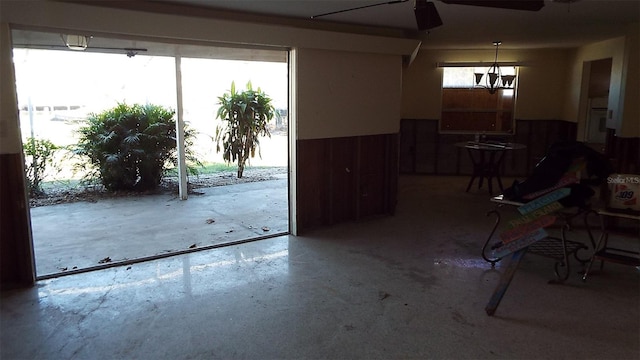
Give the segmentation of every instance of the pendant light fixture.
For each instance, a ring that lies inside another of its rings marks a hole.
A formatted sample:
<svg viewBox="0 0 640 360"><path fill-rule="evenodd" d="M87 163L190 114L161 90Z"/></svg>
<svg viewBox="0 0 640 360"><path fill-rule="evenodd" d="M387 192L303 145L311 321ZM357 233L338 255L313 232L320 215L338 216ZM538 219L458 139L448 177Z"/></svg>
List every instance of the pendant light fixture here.
<svg viewBox="0 0 640 360"><path fill-rule="evenodd" d="M506 75L502 74L502 71L498 62L498 56L499 46L503 43L500 41L494 41L493 44L495 47L495 56L493 64L489 68L486 73L474 72L474 82L476 87L486 88L492 94L496 93L497 90L502 89L513 89L515 79L517 75Z"/></svg>

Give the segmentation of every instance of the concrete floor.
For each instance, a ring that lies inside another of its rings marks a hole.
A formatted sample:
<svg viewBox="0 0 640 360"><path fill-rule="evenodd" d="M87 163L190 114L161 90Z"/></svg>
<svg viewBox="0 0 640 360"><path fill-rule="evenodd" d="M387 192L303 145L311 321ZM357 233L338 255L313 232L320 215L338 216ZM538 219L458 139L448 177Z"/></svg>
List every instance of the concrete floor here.
<svg viewBox="0 0 640 360"><path fill-rule="evenodd" d="M402 359L413 358L456 359L640 359L640 274L636 268L608 263L582 283L578 265L565 285L550 285L546 282L553 277L553 260L527 254L494 317L487 316L484 309L506 264L501 263L494 269L480 258L480 249L492 222L484 214L490 207L486 192L463 193L467 178L447 177L401 177L398 208L395 216L332 226L299 237L285 236L130 265L40 281L35 288L2 292L0 305L1 359L187 359L191 358L250 359ZM577 227L569 234L573 240L586 240L584 232Z"/></svg>
<svg viewBox="0 0 640 360"><path fill-rule="evenodd" d="M132 196L100 199L96 202L80 202L39 207L30 209L37 275L44 277L117 263L126 263L135 259L167 255L184 251L281 233L288 233L288 201L286 173L277 180L273 180L197 189L198 194L190 194L187 201L182 201L174 194ZM104 258L110 258L106 264Z"/></svg>

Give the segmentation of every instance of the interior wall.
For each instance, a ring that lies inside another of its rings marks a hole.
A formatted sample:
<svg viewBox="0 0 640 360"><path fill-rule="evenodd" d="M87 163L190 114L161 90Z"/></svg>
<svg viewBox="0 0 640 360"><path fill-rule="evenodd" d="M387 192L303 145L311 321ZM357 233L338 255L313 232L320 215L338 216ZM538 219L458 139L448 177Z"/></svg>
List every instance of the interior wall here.
<svg viewBox="0 0 640 360"><path fill-rule="evenodd" d="M640 100L640 69L640 23L630 24L627 34L625 45L623 85L623 93L621 97L622 105L622 119L619 136L626 137L640 137Z"/></svg>
<svg viewBox="0 0 640 360"><path fill-rule="evenodd" d="M91 6L91 1L86 4L79 4L48 1L1 1L0 6L0 17L13 25L35 27L45 30L49 28L65 29L82 33L121 35L137 37L151 40L155 39L182 43L195 42L223 44L272 46L286 48L308 48L411 56L421 41L411 39L335 32L300 28L293 29L283 26L171 14L145 12L105 7Z"/></svg>
<svg viewBox="0 0 640 360"><path fill-rule="evenodd" d="M501 48L498 57L499 62L518 62L523 64L520 68L518 84L518 95L515 112L516 119L533 120L562 120L575 121L575 119L563 117L563 108L565 100L568 78L567 74L570 67L571 50L561 49L526 49L518 50ZM486 50L435 50L421 49L412 64L403 71L402 118L417 119L439 119L441 110L441 83L442 69L437 67L438 62L480 62L493 63L495 51L490 45Z"/></svg>
<svg viewBox="0 0 640 360"><path fill-rule="evenodd" d="M298 49L297 83L298 107L297 111L299 139L313 139L349 136L395 133L399 132L399 122L401 111L401 82L402 58L394 55L369 54L307 49Z"/></svg>
<svg viewBox="0 0 640 360"><path fill-rule="evenodd" d="M607 119L607 127L619 130L622 119L620 114L621 90L624 62L625 37L616 38L592 44L578 48L575 53L570 71L568 95L564 111L565 118L578 122L578 134L584 134L585 130L587 112L586 112L588 97L588 84L584 84L584 75L586 71L590 71L590 69L585 69L587 62L610 58L612 59L608 99L608 108L613 117Z"/></svg>
<svg viewBox="0 0 640 360"><path fill-rule="evenodd" d="M397 200L398 162L398 134L372 135L298 140L298 175L303 186L299 186L296 195L301 205L296 215L298 230L301 234L310 229L342 222L392 214L395 210Z"/></svg>
<svg viewBox="0 0 640 360"><path fill-rule="evenodd" d="M17 104L17 97L13 66L12 51L11 47L6 45L11 44L11 31L8 23L2 21L1 25L2 37L0 43L2 47L2 63L0 83L0 154L13 154L22 152L22 147L20 138L19 119Z"/></svg>
<svg viewBox="0 0 640 360"><path fill-rule="evenodd" d="M0 73L2 74L0 84L0 230L0 288L29 285L35 281L35 268L31 238L29 207L27 199L24 171L24 161L21 143L14 73L11 47L6 45L11 43L11 38L9 24L0 21Z"/></svg>
<svg viewBox="0 0 640 360"><path fill-rule="evenodd" d="M18 28L55 29L69 29L84 33L131 36L150 40L219 45L230 44L277 47L299 50L296 73L298 83L303 85L297 89L299 98L297 118L300 122L297 129L297 136L303 138L315 138L390 133L397 133L399 129L402 61L415 53L421 41L409 39L335 32L310 29L293 29L282 26L158 13L147 13L123 9L47 1L35 1L17 2L0 2L0 17Z"/></svg>

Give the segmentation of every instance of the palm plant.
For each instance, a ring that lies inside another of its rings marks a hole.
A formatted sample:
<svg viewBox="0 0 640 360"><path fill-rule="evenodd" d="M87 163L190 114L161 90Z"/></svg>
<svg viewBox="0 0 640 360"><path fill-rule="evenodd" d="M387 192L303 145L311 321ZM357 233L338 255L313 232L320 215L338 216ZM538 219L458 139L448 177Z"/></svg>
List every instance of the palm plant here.
<svg viewBox="0 0 640 360"><path fill-rule="evenodd" d="M216 118L222 119L223 124L217 126L215 138L217 152L223 151L223 159L228 163L237 162L237 177L242 178L246 162L251 157L255 157L255 150L261 157L259 146L259 136L271 136L267 124L275 116L275 108L271 105L271 100L260 88L253 90L251 82L247 83L246 90L242 92L236 92L235 82L232 82L230 91L219 97L219 107Z"/></svg>
<svg viewBox="0 0 640 360"><path fill-rule="evenodd" d="M174 117L175 112L158 105L148 104L144 105L136 104L130 106L124 103L120 103L115 107L97 114L91 114L88 119L88 124L79 130L80 137L76 153L88 158L90 164L97 172L101 182L107 190L136 190L140 191L153 189L158 186L169 164L177 162L176 147L176 123ZM185 131L185 136L192 136L191 131Z"/></svg>

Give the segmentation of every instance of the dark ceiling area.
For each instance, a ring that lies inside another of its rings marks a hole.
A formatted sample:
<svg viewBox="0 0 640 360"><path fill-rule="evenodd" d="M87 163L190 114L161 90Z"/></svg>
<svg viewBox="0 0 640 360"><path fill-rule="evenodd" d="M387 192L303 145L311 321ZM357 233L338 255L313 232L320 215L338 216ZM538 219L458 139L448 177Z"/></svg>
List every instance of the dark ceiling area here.
<svg viewBox="0 0 640 360"><path fill-rule="evenodd" d="M240 1L218 0L162 0L154 2L196 7L238 14L270 16L274 22L289 20L310 26L325 26L329 28L338 24L396 31L406 37L420 38L426 48L490 48L493 40L501 40L506 48L576 47L581 45L624 35L629 23L638 23L640 16L640 0L512 0L492 1L470 0L465 1L443 0L424 1L432 3L444 24L431 29L419 31L414 10L417 0L397 1L363 0L324 1L320 0L247 0ZM531 3L537 10L520 10L508 7L522 8L518 5L509 4ZM470 4L489 3L489 7ZM333 14L317 17L318 14L333 13Z"/></svg>
<svg viewBox="0 0 640 360"><path fill-rule="evenodd" d="M503 49L552 48L572 48L625 35L633 24L640 30L640 0L391 0L387 1L373 0L140 0L136 1L73 1L69 2L145 11L237 21L272 24L314 29L417 39L421 40L421 47L427 49L492 49L492 41L501 40ZM98 34L92 40L92 47L148 49L147 54L170 54L176 51L168 44L152 44L140 39L114 39ZM59 34L36 33L20 29L14 32L14 43L25 47L47 45L58 47L62 44ZM430 6L428 17L436 13L442 23L420 31L414 6ZM196 47L190 53L202 52ZM489 6L475 6L481 3Z"/></svg>

